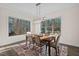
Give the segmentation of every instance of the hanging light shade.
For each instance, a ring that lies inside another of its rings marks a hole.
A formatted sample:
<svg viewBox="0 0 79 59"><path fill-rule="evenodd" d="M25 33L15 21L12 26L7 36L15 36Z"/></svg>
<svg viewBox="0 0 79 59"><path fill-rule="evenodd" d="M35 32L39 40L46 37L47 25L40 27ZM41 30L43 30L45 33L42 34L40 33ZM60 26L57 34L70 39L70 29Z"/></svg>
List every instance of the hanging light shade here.
<svg viewBox="0 0 79 59"><path fill-rule="evenodd" d="M34 6L36 6L36 19L39 19L40 15L40 4L42 3L38 3Z"/></svg>
<svg viewBox="0 0 79 59"><path fill-rule="evenodd" d="M36 6L38 6L42 3L37 3Z"/></svg>
<svg viewBox="0 0 79 59"><path fill-rule="evenodd" d="M47 18L45 16L41 17L41 6L42 8L41 3L37 3L36 6L36 18L41 20L45 20Z"/></svg>

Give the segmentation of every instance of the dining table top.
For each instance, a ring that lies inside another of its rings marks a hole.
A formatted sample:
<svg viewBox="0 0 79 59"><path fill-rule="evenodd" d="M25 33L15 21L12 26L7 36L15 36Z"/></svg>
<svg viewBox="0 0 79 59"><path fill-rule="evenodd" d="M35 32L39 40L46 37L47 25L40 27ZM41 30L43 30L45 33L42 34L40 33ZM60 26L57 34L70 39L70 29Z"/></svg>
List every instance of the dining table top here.
<svg viewBox="0 0 79 59"><path fill-rule="evenodd" d="M50 36L44 36L40 37L40 40L46 41L50 41L54 39L55 39L55 36L51 35L52 36L48 35ZM49 39L52 38L53 38L53 39Z"/></svg>
<svg viewBox="0 0 79 59"><path fill-rule="evenodd" d="M49 37L50 39L51 37L55 39L57 37L54 35L46 35L42 36L38 36L40 37L40 40L50 41ZM32 35L33 39L35 36L36 35Z"/></svg>

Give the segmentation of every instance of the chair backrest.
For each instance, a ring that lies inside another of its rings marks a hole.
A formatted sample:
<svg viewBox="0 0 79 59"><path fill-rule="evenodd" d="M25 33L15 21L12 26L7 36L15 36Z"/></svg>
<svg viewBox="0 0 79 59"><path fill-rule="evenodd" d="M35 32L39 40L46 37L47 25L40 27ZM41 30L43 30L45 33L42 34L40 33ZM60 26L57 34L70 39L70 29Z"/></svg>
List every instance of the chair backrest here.
<svg viewBox="0 0 79 59"><path fill-rule="evenodd" d="M28 36L26 35L26 44L29 44L27 42L30 42L31 45L33 43L31 34L30 36Z"/></svg>
<svg viewBox="0 0 79 59"><path fill-rule="evenodd" d="M57 45L60 37L60 35L58 35L55 42L55 45Z"/></svg>
<svg viewBox="0 0 79 59"><path fill-rule="evenodd" d="M35 38L35 42L36 44L40 44L40 37L36 35Z"/></svg>

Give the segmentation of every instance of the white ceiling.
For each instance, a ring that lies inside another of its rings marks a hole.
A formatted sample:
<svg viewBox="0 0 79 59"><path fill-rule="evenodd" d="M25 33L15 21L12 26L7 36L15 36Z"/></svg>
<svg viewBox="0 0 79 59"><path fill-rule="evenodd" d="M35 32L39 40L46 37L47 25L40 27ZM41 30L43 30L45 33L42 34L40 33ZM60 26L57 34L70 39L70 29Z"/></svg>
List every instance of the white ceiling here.
<svg viewBox="0 0 79 59"><path fill-rule="evenodd" d="M68 8L74 6L79 6L79 4L75 3L41 3L40 6L40 11L41 11L40 15L43 16L44 16L49 13L55 11L61 10L65 8ZM0 7L5 7L10 9L14 9L24 12L28 13L27 12L30 14L34 15L35 17L36 15L36 5L35 7L36 3L0 3Z"/></svg>

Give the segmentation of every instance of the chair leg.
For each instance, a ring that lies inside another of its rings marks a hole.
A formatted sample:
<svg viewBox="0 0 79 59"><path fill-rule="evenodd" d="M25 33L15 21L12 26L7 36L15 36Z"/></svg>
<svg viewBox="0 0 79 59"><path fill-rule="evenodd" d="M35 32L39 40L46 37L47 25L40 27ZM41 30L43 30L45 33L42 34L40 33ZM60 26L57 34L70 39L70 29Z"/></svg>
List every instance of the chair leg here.
<svg viewBox="0 0 79 59"><path fill-rule="evenodd" d="M58 48L58 56L59 54L59 46Z"/></svg>
<svg viewBox="0 0 79 59"><path fill-rule="evenodd" d="M56 57L57 55L57 48L55 48L56 52Z"/></svg>
<svg viewBox="0 0 79 59"><path fill-rule="evenodd" d="M57 51L58 53L57 48L58 47L53 48L55 49L55 54L57 57Z"/></svg>
<svg viewBox="0 0 79 59"><path fill-rule="evenodd" d="M56 56L60 55L59 54L59 48L57 47L55 48Z"/></svg>

